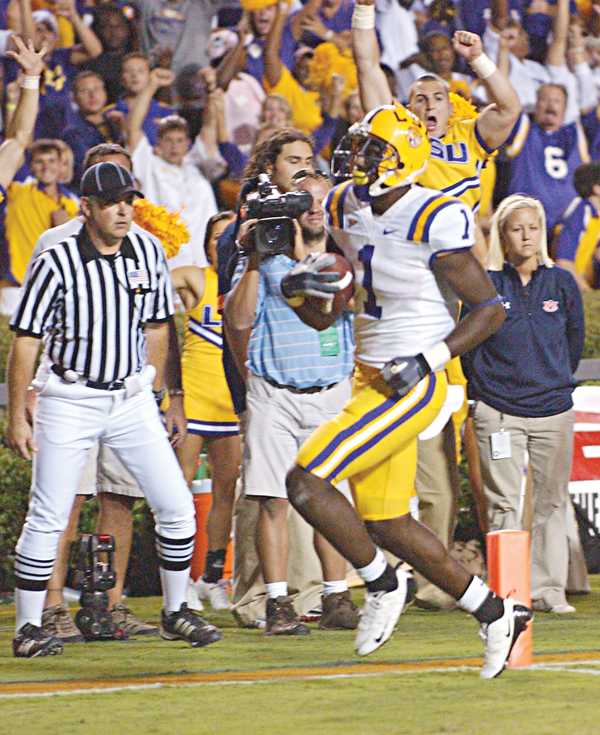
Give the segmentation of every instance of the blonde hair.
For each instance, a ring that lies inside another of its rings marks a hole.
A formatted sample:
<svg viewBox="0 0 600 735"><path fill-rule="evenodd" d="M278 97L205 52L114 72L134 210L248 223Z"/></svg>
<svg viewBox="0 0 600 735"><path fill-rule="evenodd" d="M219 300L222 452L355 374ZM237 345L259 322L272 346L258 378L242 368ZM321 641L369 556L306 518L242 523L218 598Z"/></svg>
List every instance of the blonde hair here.
<svg viewBox="0 0 600 735"><path fill-rule="evenodd" d="M540 248L538 254L538 262L547 267L553 267L553 262L549 256L547 246L547 236L545 212L540 200L520 194L513 194L504 199L497 208L491 220L487 266L488 270L497 271L503 270L505 259L505 255L502 243L502 232L508 218L512 214L517 210L525 208L535 210L538 214L540 225Z"/></svg>

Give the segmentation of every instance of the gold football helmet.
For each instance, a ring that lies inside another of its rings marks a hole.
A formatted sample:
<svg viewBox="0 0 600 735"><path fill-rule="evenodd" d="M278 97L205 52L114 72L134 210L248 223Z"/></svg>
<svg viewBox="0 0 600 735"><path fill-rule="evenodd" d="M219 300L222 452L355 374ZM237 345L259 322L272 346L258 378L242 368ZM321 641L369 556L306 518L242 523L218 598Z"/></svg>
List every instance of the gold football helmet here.
<svg viewBox="0 0 600 735"><path fill-rule="evenodd" d="M412 184L425 169L431 148L425 127L417 117L401 104L379 106L368 113L362 121L350 127L347 134L336 149L334 156L334 176L351 175L357 185L367 185L370 196L378 196L398 187Z"/></svg>

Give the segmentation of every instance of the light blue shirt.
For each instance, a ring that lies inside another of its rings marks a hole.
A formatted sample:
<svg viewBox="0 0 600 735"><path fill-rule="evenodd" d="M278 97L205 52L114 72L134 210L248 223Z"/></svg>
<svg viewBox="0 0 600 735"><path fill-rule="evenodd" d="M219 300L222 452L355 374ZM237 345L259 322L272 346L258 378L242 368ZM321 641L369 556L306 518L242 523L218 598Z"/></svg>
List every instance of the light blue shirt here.
<svg viewBox="0 0 600 735"><path fill-rule="evenodd" d="M331 385L349 377L352 371L354 350L352 314L346 311L331 327L336 330L339 350L322 349L324 334L303 323L292 308L287 304L281 292L280 284L283 277L297 262L284 255L276 255L266 259L261 263L259 271L260 277L255 320L249 342L247 366L252 373L265 379L300 389ZM245 269L245 258L238 263L233 282L234 286L239 281ZM322 353L337 351L335 355Z"/></svg>

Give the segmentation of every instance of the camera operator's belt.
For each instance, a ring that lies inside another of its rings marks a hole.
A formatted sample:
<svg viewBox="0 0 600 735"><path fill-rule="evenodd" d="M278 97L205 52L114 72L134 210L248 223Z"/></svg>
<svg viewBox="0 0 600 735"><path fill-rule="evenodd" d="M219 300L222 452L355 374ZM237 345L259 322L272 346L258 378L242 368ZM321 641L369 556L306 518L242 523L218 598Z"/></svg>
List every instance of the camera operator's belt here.
<svg viewBox="0 0 600 735"><path fill-rule="evenodd" d="M84 376L78 375L75 371L68 369L54 363L51 367L52 371L66 382L73 383L78 383L90 388L101 390L121 390L125 389L125 380L118 380L107 382L101 382L89 380Z"/></svg>
<svg viewBox="0 0 600 735"><path fill-rule="evenodd" d="M304 388L299 388L294 386L281 384L269 378L263 377L266 382L278 389L286 390L295 394L314 394L329 390L337 385L337 383L333 383L325 386L315 386Z"/></svg>

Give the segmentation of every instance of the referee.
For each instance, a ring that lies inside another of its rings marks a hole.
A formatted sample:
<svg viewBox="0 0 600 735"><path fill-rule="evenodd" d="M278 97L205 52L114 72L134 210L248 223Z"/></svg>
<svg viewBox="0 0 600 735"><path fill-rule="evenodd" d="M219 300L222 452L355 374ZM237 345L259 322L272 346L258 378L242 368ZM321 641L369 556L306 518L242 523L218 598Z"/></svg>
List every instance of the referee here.
<svg viewBox="0 0 600 735"><path fill-rule="evenodd" d="M153 382L161 386L168 345L168 323L173 313L170 281L164 253L155 241L131 230L134 197L140 196L128 171L117 164L105 162L94 165L83 175L81 206L85 224L79 234L41 252L26 281L20 303L10 324L15 333L8 364L9 409L6 439L10 447L27 460L34 452L34 471L29 510L16 550L16 635L12 643L15 657L30 657L62 653L62 642L40 628L46 587L53 568L59 536L65 528L89 449L100 439L113 450L139 483L155 515L158 553L164 596L161 635L168 640L183 639L196 648L219 640L222 633L186 608L185 599L195 532L193 502L157 411L152 391ZM32 379L40 341L44 344L42 360L33 384L40 393L33 430L27 420L25 401L27 387Z"/></svg>

